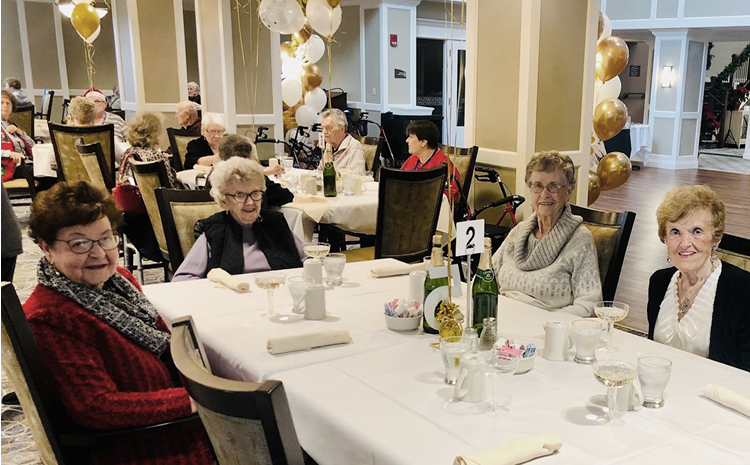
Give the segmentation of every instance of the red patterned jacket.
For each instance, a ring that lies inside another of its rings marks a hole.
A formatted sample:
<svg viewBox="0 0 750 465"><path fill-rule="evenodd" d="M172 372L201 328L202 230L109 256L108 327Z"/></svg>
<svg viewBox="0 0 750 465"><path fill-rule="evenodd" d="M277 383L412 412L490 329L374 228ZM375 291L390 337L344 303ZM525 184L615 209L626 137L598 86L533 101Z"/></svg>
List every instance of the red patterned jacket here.
<svg viewBox="0 0 750 465"><path fill-rule="evenodd" d="M30 326L46 362L59 387L61 400L71 418L83 426L95 429L114 429L150 425L190 415L191 411L189 396L184 388L175 387L163 362L151 352L128 339L63 295L42 285L38 285L23 306ZM205 431L201 429L162 436L157 439L119 444L101 449L92 456L92 463L109 464L198 465L214 463ZM118 267L117 271L141 290L134 277L126 270ZM157 324L162 331L169 332L166 324L159 318Z"/></svg>
<svg viewBox="0 0 750 465"><path fill-rule="evenodd" d="M444 194L455 203L460 202L460 194L456 180L460 181L460 174L448 157L441 149L437 149L429 159L423 164L420 161L418 155L411 155L404 163L401 168L403 170L422 170L436 168L445 163L449 165L449 170L453 172L453 178L449 189L445 189Z"/></svg>

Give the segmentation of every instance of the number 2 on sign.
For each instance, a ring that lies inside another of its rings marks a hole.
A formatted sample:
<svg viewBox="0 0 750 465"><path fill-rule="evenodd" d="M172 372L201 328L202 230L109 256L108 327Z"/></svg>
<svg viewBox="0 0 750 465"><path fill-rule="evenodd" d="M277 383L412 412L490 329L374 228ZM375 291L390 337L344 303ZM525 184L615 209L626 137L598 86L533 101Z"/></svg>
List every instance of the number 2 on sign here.
<svg viewBox="0 0 750 465"><path fill-rule="evenodd" d="M456 224L457 231L456 242L456 256L463 256L481 253L483 249L484 227L485 223L483 219L461 222Z"/></svg>

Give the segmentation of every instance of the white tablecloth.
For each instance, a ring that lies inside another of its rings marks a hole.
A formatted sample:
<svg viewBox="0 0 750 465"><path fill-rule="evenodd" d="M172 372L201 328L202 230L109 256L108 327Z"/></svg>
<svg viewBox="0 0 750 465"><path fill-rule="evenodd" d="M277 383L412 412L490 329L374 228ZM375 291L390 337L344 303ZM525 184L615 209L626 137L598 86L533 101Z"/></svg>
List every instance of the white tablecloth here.
<svg viewBox="0 0 750 465"><path fill-rule="evenodd" d="M646 164L650 156L652 147L652 140L649 126L645 124L632 124L630 127L631 151L630 161L640 161Z"/></svg>

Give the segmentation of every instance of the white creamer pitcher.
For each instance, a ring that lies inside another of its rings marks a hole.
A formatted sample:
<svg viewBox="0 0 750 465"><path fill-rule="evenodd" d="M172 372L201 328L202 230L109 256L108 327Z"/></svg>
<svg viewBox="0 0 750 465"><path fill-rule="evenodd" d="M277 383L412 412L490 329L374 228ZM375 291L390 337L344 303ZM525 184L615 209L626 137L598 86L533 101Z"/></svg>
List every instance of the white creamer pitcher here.
<svg viewBox="0 0 750 465"><path fill-rule="evenodd" d="M557 321L551 321L546 323L545 328L545 344L543 354L544 358L551 361L564 361L568 360L568 352L572 345L572 339L569 334L568 329L568 323Z"/></svg>
<svg viewBox="0 0 750 465"><path fill-rule="evenodd" d="M485 376L482 368L477 359L477 354L469 353L462 357L460 363L460 370L454 390L454 396L456 400L475 403L486 400Z"/></svg>

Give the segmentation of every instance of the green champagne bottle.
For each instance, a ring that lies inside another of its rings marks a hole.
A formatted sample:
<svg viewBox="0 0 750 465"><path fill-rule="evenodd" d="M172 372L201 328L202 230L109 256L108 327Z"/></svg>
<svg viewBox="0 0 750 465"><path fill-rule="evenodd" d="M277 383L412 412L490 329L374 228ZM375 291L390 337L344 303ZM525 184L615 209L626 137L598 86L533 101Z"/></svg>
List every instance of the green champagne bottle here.
<svg viewBox="0 0 750 465"><path fill-rule="evenodd" d="M445 268L443 257L442 242L442 237L439 233L433 236L433 242L430 263L431 267ZM434 278L430 276L428 270L428 274L425 280L424 287L424 301L426 302L429 295L432 291L442 286L448 286L449 284L447 276L439 278ZM432 312L432 316L436 314L441 301L434 307L430 309L423 307L423 330L427 333L434 334L438 334L438 328L432 328L428 322L426 316L427 312Z"/></svg>
<svg viewBox="0 0 750 465"><path fill-rule="evenodd" d="M337 197L336 176L336 171L333 164L332 149L330 144L326 146L325 157L325 163L323 173L324 197Z"/></svg>
<svg viewBox="0 0 750 465"><path fill-rule="evenodd" d="M484 319L490 317L497 318L498 294L498 286L492 266L491 261L491 238L484 237L484 250L480 258L480 262L472 286L473 316L473 326L481 336Z"/></svg>

